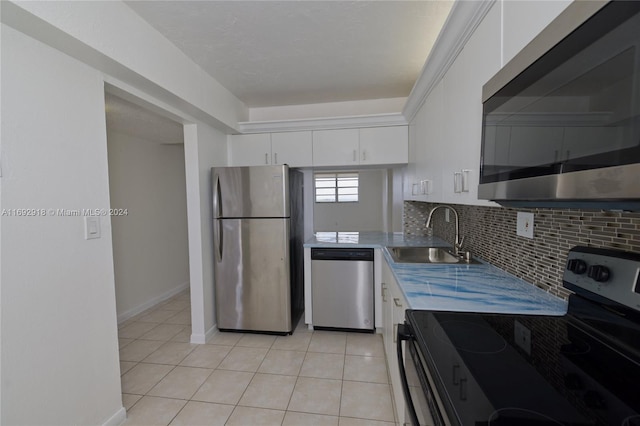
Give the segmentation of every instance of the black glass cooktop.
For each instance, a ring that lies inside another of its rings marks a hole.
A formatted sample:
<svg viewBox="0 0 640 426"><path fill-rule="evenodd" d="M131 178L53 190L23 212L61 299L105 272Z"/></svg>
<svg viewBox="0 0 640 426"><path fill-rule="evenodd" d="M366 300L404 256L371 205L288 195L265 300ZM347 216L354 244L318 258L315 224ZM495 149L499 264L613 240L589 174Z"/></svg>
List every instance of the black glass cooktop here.
<svg viewBox="0 0 640 426"><path fill-rule="evenodd" d="M627 319L618 312L585 310L585 315L581 315L581 298L572 296L569 310L575 314L560 317L423 311L407 311L407 321L411 328L451 422L464 425L619 425L640 426L640 328L637 322Z"/></svg>

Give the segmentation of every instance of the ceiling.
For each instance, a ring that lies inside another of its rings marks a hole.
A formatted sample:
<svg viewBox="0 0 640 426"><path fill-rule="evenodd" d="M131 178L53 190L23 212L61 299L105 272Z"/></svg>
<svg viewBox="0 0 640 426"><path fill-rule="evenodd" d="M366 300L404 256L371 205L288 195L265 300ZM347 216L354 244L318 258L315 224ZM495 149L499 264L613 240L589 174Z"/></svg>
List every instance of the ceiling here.
<svg viewBox="0 0 640 426"><path fill-rule="evenodd" d="M249 107L260 107L403 97L408 96L452 5L452 1L242 1L127 1L128 6L162 34Z"/></svg>

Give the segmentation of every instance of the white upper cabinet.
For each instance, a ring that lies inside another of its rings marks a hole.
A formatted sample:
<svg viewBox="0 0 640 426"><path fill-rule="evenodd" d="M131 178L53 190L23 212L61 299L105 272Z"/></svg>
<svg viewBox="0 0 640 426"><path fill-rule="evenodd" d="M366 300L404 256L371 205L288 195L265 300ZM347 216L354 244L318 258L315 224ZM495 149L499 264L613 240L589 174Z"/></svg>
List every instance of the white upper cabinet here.
<svg viewBox="0 0 640 426"><path fill-rule="evenodd" d="M410 159L414 167L409 169L414 175L406 192L412 191L408 199L423 201L465 204L487 204L477 199L477 190L480 161L482 126L482 104L481 93L482 85L500 69L500 7L494 5L484 19L443 77L433 88L412 122L411 143Z"/></svg>
<svg viewBox="0 0 640 426"><path fill-rule="evenodd" d="M360 129L360 141L359 145L360 151L360 164L406 164L408 161L408 131L407 126L396 126L392 127L386 127L366 128Z"/></svg>
<svg viewBox="0 0 640 426"><path fill-rule="evenodd" d="M276 165L285 164L294 167L305 167L312 166L312 131L303 131L301 132L293 132L271 133L271 146L272 164Z"/></svg>
<svg viewBox="0 0 640 426"><path fill-rule="evenodd" d="M228 155L229 165L234 166L244 166L267 165L271 165L271 134L267 133L259 134L233 135L228 135Z"/></svg>
<svg viewBox="0 0 640 426"><path fill-rule="evenodd" d="M265 133L228 136L228 165L235 166L273 165L287 164L292 167L329 166L346 166L396 164L406 164L408 160L408 133L407 126L394 126L373 128L283 132L275 133Z"/></svg>
<svg viewBox="0 0 640 426"><path fill-rule="evenodd" d="M503 33L503 61L502 66L506 64L536 36L572 2L572 0L541 1L537 0L503 0L503 15L502 19Z"/></svg>
<svg viewBox="0 0 640 426"><path fill-rule="evenodd" d="M432 90L409 127L409 156L411 160L407 169L409 175L405 183L405 199L420 201L438 201L442 199L442 180L443 160L448 154L448 145L444 143L442 135L444 118L443 105L443 85L441 80Z"/></svg>
<svg viewBox="0 0 640 426"><path fill-rule="evenodd" d="M339 166L362 165L393 164L406 164L408 160L408 133L407 126L395 126L391 127L384 127L313 131L313 166Z"/></svg>
<svg viewBox="0 0 640 426"><path fill-rule="evenodd" d="M292 167L306 167L312 165L312 152L311 131L299 132L266 133L239 135L229 135L228 140L228 157L230 166L282 165L287 164Z"/></svg>
<svg viewBox="0 0 640 426"><path fill-rule="evenodd" d="M423 201L481 205L496 205L492 202L477 199L482 138L482 87L506 63L572 2L568 0L559 0L555 2L502 0L495 2L440 80L433 84L425 101L410 123L409 160L404 193L405 199ZM524 162L528 159L541 157L568 156L577 151L576 141L584 136L581 128L565 132L563 153L545 148L543 141L562 138L562 129L548 128L532 145L526 156L516 160ZM497 161L510 158L510 141L512 133L524 130L513 127L495 127L487 129L487 136L499 142L494 151L484 153ZM583 151L590 151L592 147L584 147Z"/></svg>
<svg viewBox="0 0 640 426"><path fill-rule="evenodd" d="M346 166L359 164L359 129L342 129L338 130L329 130L313 131L313 166Z"/></svg>

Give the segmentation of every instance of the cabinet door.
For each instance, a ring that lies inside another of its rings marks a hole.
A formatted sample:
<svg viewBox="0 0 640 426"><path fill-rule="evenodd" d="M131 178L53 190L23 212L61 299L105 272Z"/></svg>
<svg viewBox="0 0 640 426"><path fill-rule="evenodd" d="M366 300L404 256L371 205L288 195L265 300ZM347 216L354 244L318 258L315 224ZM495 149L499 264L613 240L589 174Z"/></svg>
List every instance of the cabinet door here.
<svg viewBox="0 0 640 426"><path fill-rule="evenodd" d="M392 334L393 324L393 314L391 304L390 282L393 278L392 274L387 264L386 260L382 260L381 276L381 292L382 304L383 340L386 356L389 364L389 368L391 368L391 357L395 354L394 350Z"/></svg>
<svg viewBox="0 0 640 426"><path fill-rule="evenodd" d="M313 131L313 166L324 166L359 165L359 129L342 129L340 130L331 130Z"/></svg>
<svg viewBox="0 0 640 426"><path fill-rule="evenodd" d="M392 312L392 319L393 325L391 329L392 336L391 343L392 341L393 352L389 362L393 396L399 422L402 425L404 421L405 403L396 353L397 330L398 324L404 323L405 317L405 310L409 308L405 298L395 279L390 282L390 301Z"/></svg>
<svg viewBox="0 0 640 426"><path fill-rule="evenodd" d="M503 17L502 21L503 31L503 65L509 61L550 23L554 19L573 1L569 0L544 1L534 0L525 0L523 1L505 1L501 2L503 10Z"/></svg>
<svg viewBox="0 0 640 426"><path fill-rule="evenodd" d="M243 166L266 165L271 164L271 135L268 133L260 134L234 135L228 136L228 158L230 166Z"/></svg>
<svg viewBox="0 0 640 426"><path fill-rule="evenodd" d="M477 164L475 160L472 167L477 170L480 163L480 134L475 138L471 130L472 126L474 109L471 103L471 87L473 83L468 80L474 79L468 72L473 69L470 65L470 56L466 47L458 56L443 78L443 105L444 115L443 138L440 142L441 149L444 148L441 159L442 169L442 187L443 191L441 201L448 203L462 203L463 194L456 191L454 180L455 174L462 171L463 165L469 163L470 158L475 152L477 143ZM480 102L480 99L474 101Z"/></svg>
<svg viewBox="0 0 640 426"><path fill-rule="evenodd" d="M396 342L397 324L404 322L404 310L395 305L394 298L400 300L400 305L406 305L398 285L385 259L382 263L382 276L383 286L382 295L383 299L382 303L383 315L383 339L392 388L392 394L394 401L396 412L396 419L397 423L404 424L404 399L399 370L396 351ZM395 320L400 316L402 316L400 321Z"/></svg>
<svg viewBox="0 0 640 426"><path fill-rule="evenodd" d="M403 178L403 194L404 200L416 200L417 196L418 182L419 178L417 172L416 161L409 161L404 171ZM416 126L416 121L414 118L408 126L408 151L409 155L412 159L416 158L415 154L417 145Z"/></svg>
<svg viewBox="0 0 640 426"><path fill-rule="evenodd" d="M388 127L366 128L360 129L359 147L360 151L360 164L406 164L408 161L408 133L407 126L395 126L393 127Z"/></svg>
<svg viewBox="0 0 640 426"><path fill-rule="evenodd" d="M312 166L312 136L311 131L305 131L301 132L293 132L271 133L271 142L272 162L274 165L287 164L292 167L303 167Z"/></svg>
<svg viewBox="0 0 640 426"><path fill-rule="evenodd" d="M442 160L442 181L443 195L441 201L450 203L483 205L489 202L478 200L477 195L482 133L482 86L500 69L501 37L500 33L501 15L499 3L495 3L482 21L443 78L443 124L444 130L440 144L446 147ZM464 170L469 171L458 176L466 180L465 185L468 189L464 192L457 192L455 186L455 173L460 173Z"/></svg>
<svg viewBox="0 0 640 426"><path fill-rule="evenodd" d="M450 144L445 143L443 138L444 120L443 100L444 96L444 85L441 80L433 89L415 118L415 151L411 153L411 161L415 163L416 169L417 200L424 201L440 202L443 198L442 193L443 189L442 174L444 160L450 156L449 152ZM425 180L425 185L420 184Z"/></svg>

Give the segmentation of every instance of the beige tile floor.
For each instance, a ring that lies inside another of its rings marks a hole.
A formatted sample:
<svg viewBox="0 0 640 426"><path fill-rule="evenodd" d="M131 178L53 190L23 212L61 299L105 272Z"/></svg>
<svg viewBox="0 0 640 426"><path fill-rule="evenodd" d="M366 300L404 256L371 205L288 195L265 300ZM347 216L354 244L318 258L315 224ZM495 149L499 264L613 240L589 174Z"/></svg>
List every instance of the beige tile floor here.
<svg viewBox="0 0 640 426"><path fill-rule="evenodd" d="M188 293L183 293L119 325L119 331L122 396L127 413L126 425L326 425L347 426L370 425L374 426L393 425L394 419L391 394L381 335L371 334L319 331L310 331L301 323L291 336L231 333L218 333L205 345L190 344L190 310Z"/></svg>

